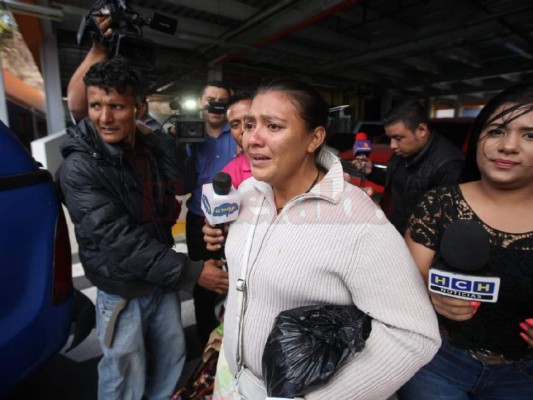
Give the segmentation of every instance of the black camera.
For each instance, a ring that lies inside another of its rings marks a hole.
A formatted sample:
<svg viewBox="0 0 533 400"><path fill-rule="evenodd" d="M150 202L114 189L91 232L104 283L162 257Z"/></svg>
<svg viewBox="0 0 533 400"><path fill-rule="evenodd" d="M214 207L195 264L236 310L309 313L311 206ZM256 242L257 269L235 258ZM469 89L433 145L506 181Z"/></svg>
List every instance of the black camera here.
<svg viewBox="0 0 533 400"><path fill-rule="evenodd" d="M227 110L227 104L224 102L210 102L204 107L198 110L183 110L177 101L171 101L168 106L177 113L168 120L174 125L176 137L180 142L187 143L196 143L205 141L206 136L205 125L205 120L196 116L198 112L207 110L209 113L216 114L225 114Z"/></svg>
<svg viewBox="0 0 533 400"><path fill-rule="evenodd" d="M145 18L128 6L125 0L98 0L94 4L89 13L83 17L77 35L78 46L82 44L90 37L95 38L105 44L110 50L110 56L121 55L131 63L132 67L143 70L153 70L156 58L157 47L154 42L142 36L142 26L148 26L152 29L173 35L176 31L177 20L155 13L149 18ZM111 16L112 21L111 28L114 32L109 40L105 38L94 18L100 16Z"/></svg>

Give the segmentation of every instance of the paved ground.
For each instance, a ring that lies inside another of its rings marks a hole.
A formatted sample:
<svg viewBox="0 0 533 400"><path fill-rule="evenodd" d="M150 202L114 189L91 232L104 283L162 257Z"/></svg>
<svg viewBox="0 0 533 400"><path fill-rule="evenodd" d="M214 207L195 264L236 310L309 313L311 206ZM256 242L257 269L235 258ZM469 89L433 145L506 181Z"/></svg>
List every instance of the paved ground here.
<svg viewBox="0 0 533 400"><path fill-rule="evenodd" d="M17 390L5 400L97 400L97 364L100 358L98 343L92 334L83 345L68 354L62 353L55 357L37 373L27 381ZM186 332L193 352L189 354L188 360L183 375L185 379L193 371L200 361L199 357L200 353L195 340L195 329L191 326ZM82 361L75 360L84 351L88 355L93 354Z"/></svg>

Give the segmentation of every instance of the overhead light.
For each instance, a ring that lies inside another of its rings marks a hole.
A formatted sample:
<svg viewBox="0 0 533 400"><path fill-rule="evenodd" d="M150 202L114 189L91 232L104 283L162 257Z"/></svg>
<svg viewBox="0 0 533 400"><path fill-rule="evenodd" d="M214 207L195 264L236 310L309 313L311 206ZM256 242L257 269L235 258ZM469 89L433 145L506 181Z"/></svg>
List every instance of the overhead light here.
<svg viewBox="0 0 533 400"><path fill-rule="evenodd" d="M330 108L329 107L329 112L334 112L343 110L351 106L349 105L341 105L339 106L334 107Z"/></svg>
<svg viewBox="0 0 533 400"><path fill-rule="evenodd" d="M156 93L157 91L158 93L163 91L169 88L175 84L174 80L173 82L171 82L160 87L156 89Z"/></svg>
<svg viewBox="0 0 533 400"><path fill-rule="evenodd" d="M52 20L59 21L63 19L63 11L59 9L48 7L41 6L33 4L24 3L20 1L6 0L0 0L1 9L2 8L15 14L19 14L31 16L43 19L47 19Z"/></svg>

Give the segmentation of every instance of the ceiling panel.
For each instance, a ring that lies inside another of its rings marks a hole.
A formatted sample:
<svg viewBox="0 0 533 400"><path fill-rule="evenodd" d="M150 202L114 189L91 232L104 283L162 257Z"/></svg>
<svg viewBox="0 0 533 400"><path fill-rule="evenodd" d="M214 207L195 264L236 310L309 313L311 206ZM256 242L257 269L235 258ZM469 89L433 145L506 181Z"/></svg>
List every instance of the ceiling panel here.
<svg viewBox="0 0 533 400"><path fill-rule="evenodd" d="M363 86L367 93L382 93L389 91L394 95L412 95L459 100L484 99L514 82L530 79L533 72L533 4L530 0L368 0L364 1L352 0L176 0L154 1L132 0L127 4L147 18L155 11L178 20L177 33L172 36L144 28L144 35L158 44L159 50L154 70L149 73L151 89L167 87L162 93L172 94L184 87L190 88L204 81L208 70L222 70L224 79L236 88L254 86L262 80L281 75L299 76L313 83L344 91ZM77 46L75 35L82 15L87 13L93 2L82 0L39 1L37 3L63 9L63 21L52 22L53 29L57 34L63 89L88 48Z"/></svg>

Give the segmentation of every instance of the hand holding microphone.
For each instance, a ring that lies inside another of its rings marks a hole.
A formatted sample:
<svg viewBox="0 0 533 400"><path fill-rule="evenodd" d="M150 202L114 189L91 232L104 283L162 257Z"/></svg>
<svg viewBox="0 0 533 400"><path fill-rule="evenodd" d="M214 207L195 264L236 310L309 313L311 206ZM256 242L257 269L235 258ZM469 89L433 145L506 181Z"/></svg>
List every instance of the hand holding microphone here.
<svg viewBox="0 0 533 400"><path fill-rule="evenodd" d="M428 288L436 311L447 318L459 321L470 319L476 312L481 302L496 302L498 297L500 278L491 275L488 268L489 264L490 246L488 234L480 224L471 220L458 220L450 224L442 236L439 255L432 264L429 271Z"/></svg>
<svg viewBox="0 0 533 400"><path fill-rule="evenodd" d="M219 172L214 176L212 184L203 184L202 191L201 208L209 224L217 229L220 229L224 233L226 224L237 219L240 206L240 196L237 190L233 187L230 175L224 172ZM224 259L223 247L219 246L219 254L213 258ZM203 228L204 234L206 234L206 227ZM213 250L207 246L208 250Z"/></svg>
<svg viewBox="0 0 533 400"><path fill-rule="evenodd" d="M481 303L475 301L463 300L441 294L430 292L430 298L436 313L454 321L466 321L472 318L476 313Z"/></svg>
<svg viewBox="0 0 533 400"><path fill-rule="evenodd" d="M366 133L362 132L356 133L353 150L354 158L352 163L357 169L361 171L361 186L364 186L366 179L367 174L371 173L372 169L372 163L369 158L371 151L372 151L371 142L367 137Z"/></svg>
<svg viewBox="0 0 533 400"><path fill-rule="evenodd" d="M363 132L358 132L355 137L354 148L353 147L354 158L357 158L359 156L365 156L367 159L372 150L371 141L367 139L367 134Z"/></svg>
<svg viewBox="0 0 533 400"><path fill-rule="evenodd" d="M204 235L203 239L206 244L206 249L209 251L216 251L222 248L225 241L225 237L227 233L228 229L227 223L222 230L215 226L210 225L206 218L206 221L202 229Z"/></svg>
<svg viewBox="0 0 533 400"><path fill-rule="evenodd" d="M214 177L212 183L204 184L202 188L202 192L201 207L205 215L207 222L215 228L212 228L206 225L203 230L205 234L206 227L216 232L220 229L224 232L226 223L233 221L237 219L240 206L240 198L239 194L233 187L231 178L227 173L219 172ZM213 254L213 258L204 262L203 269L198 280L198 284L203 287L213 291L219 294L223 294L227 291L229 283L227 270L224 269L225 259L224 250L222 246L218 246L217 254ZM210 249L207 245L208 250L216 250Z"/></svg>

